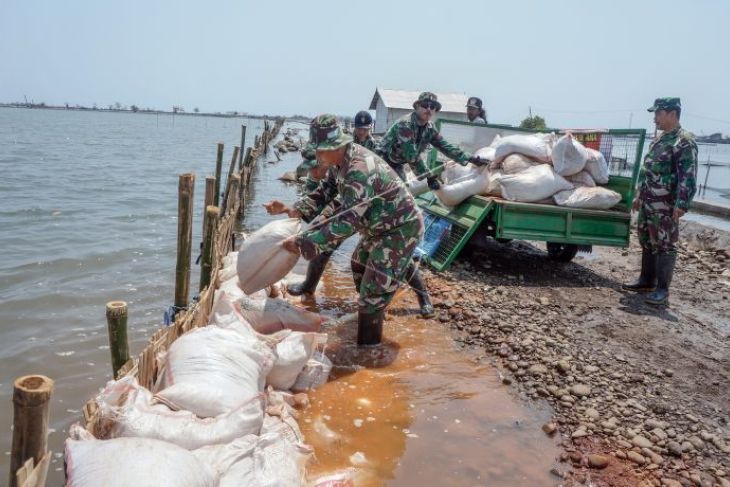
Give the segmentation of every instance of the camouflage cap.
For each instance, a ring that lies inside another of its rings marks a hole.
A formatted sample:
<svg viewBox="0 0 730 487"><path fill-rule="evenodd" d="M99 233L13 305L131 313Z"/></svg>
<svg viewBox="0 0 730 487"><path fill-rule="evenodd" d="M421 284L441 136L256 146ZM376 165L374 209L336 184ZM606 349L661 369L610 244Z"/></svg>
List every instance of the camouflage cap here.
<svg viewBox="0 0 730 487"><path fill-rule="evenodd" d="M681 110L681 105L680 98L676 97L664 97L655 99L653 106L647 109L650 112L654 112L658 110Z"/></svg>
<svg viewBox="0 0 730 487"><path fill-rule="evenodd" d="M352 137L344 133L335 116L331 114L322 114L314 118L311 123L311 129L310 133L313 138L313 143L316 149L324 151L336 150L353 141Z"/></svg>
<svg viewBox="0 0 730 487"><path fill-rule="evenodd" d="M436 105L436 110L440 112L442 105L438 102L437 95L431 92L422 92L419 96L417 100L413 104L413 108L415 109L417 105L422 103L431 102Z"/></svg>

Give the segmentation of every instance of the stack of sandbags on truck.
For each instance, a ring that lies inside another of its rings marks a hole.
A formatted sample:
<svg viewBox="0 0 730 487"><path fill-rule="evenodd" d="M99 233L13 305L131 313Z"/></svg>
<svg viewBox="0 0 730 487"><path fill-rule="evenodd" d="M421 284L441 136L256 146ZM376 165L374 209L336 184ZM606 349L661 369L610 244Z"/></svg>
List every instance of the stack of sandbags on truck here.
<svg viewBox="0 0 730 487"><path fill-rule="evenodd" d="M574 188L560 191L554 194L553 199L557 205L576 208L597 209L608 209L621 202L621 195L615 191L596 185L608 183L609 177L608 166L602 152L585 147L568 132L556 142L552 155L555 171L565 177L573 184Z"/></svg>

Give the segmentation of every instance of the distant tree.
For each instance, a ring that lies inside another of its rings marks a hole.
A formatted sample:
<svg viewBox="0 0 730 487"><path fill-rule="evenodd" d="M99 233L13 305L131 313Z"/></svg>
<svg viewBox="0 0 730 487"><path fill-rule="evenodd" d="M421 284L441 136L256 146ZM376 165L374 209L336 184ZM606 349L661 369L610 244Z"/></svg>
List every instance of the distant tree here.
<svg viewBox="0 0 730 487"><path fill-rule="evenodd" d="M172 109L173 109L173 113L184 113L185 111L183 107L181 106L173 106Z"/></svg>
<svg viewBox="0 0 730 487"><path fill-rule="evenodd" d="M139 111L139 110L138 106L137 106L133 104L133 105L130 106L130 110L135 113Z"/></svg>
<svg viewBox="0 0 730 487"><path fill-rule="evenodd" d="M193 113L199 113L199 111L200 111L198 107L195 107L193 111L195 112Z"/></svg>
<svg viewBox="0 0 730 487"><path fill-rule="evenodd" d="M114 106L116 110L120 110L122 107L122 106L119 102L115 102Z"/></svg>
<svg viewBox="0 0 730 487"><path fill-rule="evenodd" d="M65 102L65 108L68 109L69 107L69 103L67 102Z"/></svg>
<svg viewBox="0 0 730 487"><path fill-rule="evenodd" d="M535 130L542 130L547 128L546 122L545 122L544 118L537 115L533 116L530 116L522 120L520 124L520 128Z"/></svg>
<svg viewBox="0 0 730 487"><path fill-rule="evenodd" d="M95 102L92 107L92 110L98 110L97 104Z"/></svg>

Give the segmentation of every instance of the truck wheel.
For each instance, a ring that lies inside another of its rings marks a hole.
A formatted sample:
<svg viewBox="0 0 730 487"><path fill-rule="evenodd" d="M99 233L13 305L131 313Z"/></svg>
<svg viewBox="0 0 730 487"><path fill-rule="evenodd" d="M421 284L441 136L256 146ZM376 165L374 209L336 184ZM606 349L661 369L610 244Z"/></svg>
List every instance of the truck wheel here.
<svg viewBox="0 0 730 487"><path fill-rule="evenodd" d="M574 244L547 242L547 250L549 257L553 260L561 262L570 262L574 258L578 251L578 246Z"/></svg>

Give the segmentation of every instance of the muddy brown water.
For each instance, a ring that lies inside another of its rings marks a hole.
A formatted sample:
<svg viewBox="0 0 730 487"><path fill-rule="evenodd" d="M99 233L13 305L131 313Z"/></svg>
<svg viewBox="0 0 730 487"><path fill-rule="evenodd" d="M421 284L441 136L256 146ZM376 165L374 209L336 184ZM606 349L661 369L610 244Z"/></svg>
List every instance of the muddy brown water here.
<svg viewBox="0 0 730 487"><path fill-rule="evenodd" d="M435 321L419 319L414 297L404 292L392 305L384 329L384 341L379 347L356 347L356 323L323 327L330 337L327 353L335 365L330 381L324 387L310 393L311 406L303 412L300 422L307 443L315 448L315 457L308 466L310 475L326 474L355 467L360 485L372 486L457 485L521 486L555 485L555 479L549 472L558 454L556 444L541 431L541 426L550 419L550 410L520 403L501 382L497 370L472 352L458 349L447 328ZM344 251L329 268L324 281L316 307L326 314L351 305L355 290L344 264L348 254Z"/></svg>

